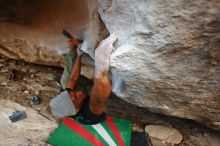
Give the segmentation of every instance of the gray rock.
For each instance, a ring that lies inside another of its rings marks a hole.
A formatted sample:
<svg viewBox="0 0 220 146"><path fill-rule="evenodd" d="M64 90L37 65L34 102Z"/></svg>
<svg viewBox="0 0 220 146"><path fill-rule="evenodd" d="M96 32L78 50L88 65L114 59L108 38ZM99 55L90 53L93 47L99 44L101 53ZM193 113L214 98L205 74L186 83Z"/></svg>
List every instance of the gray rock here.
<svg viewBox="0 0 220 146"><path fill-rule="evenodd" d="M139 0L135 1L129 0L111 1L105 0L101 0L99 9L100 15L110 33L115 33L118 38L114 52L111 57L111 64L122 78L125 84L125 90L120 93L115 93L121 98L134 104L148 109L154 112L195 120L208 126L213 128L220 129L218 122L220 121L219 106L220 108L220 61L219 57L220 53L219 49L220 43L220 18L220 1L216 0L182 1L168 0Z"/></svg>

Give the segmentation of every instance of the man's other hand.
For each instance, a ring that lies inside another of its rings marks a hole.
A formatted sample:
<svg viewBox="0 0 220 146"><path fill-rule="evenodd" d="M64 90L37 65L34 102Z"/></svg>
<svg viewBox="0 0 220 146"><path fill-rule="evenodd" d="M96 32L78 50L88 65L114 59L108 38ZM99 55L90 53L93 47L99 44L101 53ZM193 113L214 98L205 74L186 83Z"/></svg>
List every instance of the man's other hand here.
<svg viewBox="0 0 220 146"><path fill-rule="evenodd" d="M79 57L84 53L81 49L81 47L80 45L77 49L77 56Z"/></svg>
<svg viewBox="0 0 220 146"><path fill-rule="evenodd" d="M69 47L71 51L76 51L77 48L80 43L77 39L69 39L67 42Z"/></svg>

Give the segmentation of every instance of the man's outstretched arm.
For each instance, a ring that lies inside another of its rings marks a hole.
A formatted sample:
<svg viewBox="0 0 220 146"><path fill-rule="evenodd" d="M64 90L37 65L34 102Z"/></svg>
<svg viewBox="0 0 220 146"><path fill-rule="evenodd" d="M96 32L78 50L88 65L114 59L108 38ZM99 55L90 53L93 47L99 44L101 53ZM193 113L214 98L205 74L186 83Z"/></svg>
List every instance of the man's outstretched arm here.
<svg viewBox="0 0 220 146"><path fill-rule="evenodd" d="M111 84L107 76L108 75L104 75L104 76L100 78L96 78L94 79L94 83L92 88L90 98L91 96L90 103L89 107L92 112L99 115L100 113L101 115L104 110L107 99L109 98L111 91Z"/></svg>
<svg viewBox="0 0 220 146"><path fill-rule="evenodd" d="M116 36L114 35L115 34L111 35L106 39L101 42L95 52L95 77L93 86L91 91L89 109L90 107L91 112L92 112L99 115L103 113L105 106L105 104L110 95L111 91L111 84L107 76L108 70L109 70L109 66L110 56L113 48L113 44L116 40Z"/></svg>
<svg viewBox="0 0 220 146"><path fill-rule="evenodd" d="M69 45L73 52L74 50L77 55L77 57L75 63L73 65L72 70L70 74L69 78L66 85L66 88L68 88L72 90L74 90L76 86L78 80L80 76L81 70L81 56L83 52L82 52L78 46L80 42L76 40L70 40L69 43Z"/></svg>
<svg viewBox="0 0 220 146"><path fill-rule="evenodd" d="M81 70L81 56L78 56L78 54L74 65L73 66L71 73L69 77L69 79L67 83L66 88L68 88L72 90L74 90L76 86L78 80L80 76Z"/></svg>

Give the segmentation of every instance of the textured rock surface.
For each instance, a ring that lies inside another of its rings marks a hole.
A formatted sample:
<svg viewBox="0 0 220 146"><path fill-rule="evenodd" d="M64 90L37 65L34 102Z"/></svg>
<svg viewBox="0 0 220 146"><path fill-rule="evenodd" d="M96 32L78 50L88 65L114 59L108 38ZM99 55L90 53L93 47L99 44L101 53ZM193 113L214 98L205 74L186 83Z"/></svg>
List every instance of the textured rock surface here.
<svg viewBox="0 0 220 146"><path fill-rule="evenodd" d="M44 117L38 114L35 110L31 108L27 108L16 103L12 102L8 100L1 99L0 102L0 113L1 117L0 134L0 145L6 145L10 146L17 145L29 145L34 141L38 141L36 140L42 141L46 141L51 132L57 127L57 125L55 121L50 121ZM21 111L25 111L27 118L24 119L20 121L18 121L14 123L11 122L8 117L16 110Z"/></svg>
<svg viewBox="0 0 220 146"><path fill-rule="evenodd" d="M220 44L220 0L181 1L169 0L139 0L135 1L129 0L101 0L99 10L101 17L110 33L116 33L118 38L117 47L111 58L111 64L124 80L125 86L125 90L117 95L130 102L139 106L144 107L152 111L169 115L191 119L198 121L216 129L220 129L220 60L219 58L220 52L219 48Z"/></svg>
<svg viewBox="0 0 220 146"><path fill-rule="evenodd" d="M113 73L113 77L116 81L121 78L124 80L124 87L117 87L116 94L125 100L137 105L148 109L154 112L196 120L213 128L220 129L220 61L219 57L220 53L220 0L212 0L185 1L165 0L100 0L98 5L95 0L78 0L50 1L48 0L31 2L27 0L20 0L16 1L10 0L5 1L0 0L0 54L16 59L20 59L31 62L49 65L63 66L63 55L67 50L64 37L60 34L63 28L82 38L86 39L87 45L87 52L93 57L94 48L100 40L108 34L108 31L117 35L118 39L114 52L111 57L111 64ZM92 79L93 74L92 65L83 67L82 73ZM85 61L92 63L88 61L88 57L84 57ZM97 12L98 6L101 20Z"/></svg>
<svg viewBox="0 0 220 146"><path fill-rule="evenodd" d="M96 0L74 0L52 1L48 0L32 1L24 0L12 1L14 0L4 1L0 1L0 54L14 59L40 64L59 66L63 67L64 63L64 55L68 50L65 37L61 33L63 29L65 29L78 38L86 41L86 52L90 54L93 57L94 48L102 38L106 36L108 32L98 13L98 4ZM82 74L89 78L93 78L94 74L93 64L91 60L88 56L84 56L83 63Z"/></svg>
<svg viewBox="0 0 220 146"><path fill-rule="evenodd" d="M20 105L24 108L30 109L29 107L35 108L42 114L48 118L47 120L45 117L46 123L50 119L51 121L55 118L51 114L47 112L46 107L48 107L50 99L56 95L59 91L60 86L57 81L60 77L63 69L28 63L23 61L19 61L5 58L6 59L0 57L0 104L3 100L7 100L13 106L10 110L15 109L15 105L10 102L12 101ZM147 110L143 108L138 107L123 100L113 95L112 95L107 104L107 110L108 114L117 117L121 117L132 121L132 131L143 132L146 124L160 125L164 125L168 127L173 127L179 131L183 135L183 139L179 146L219 146L220 140L220 133L209 129L194 122L187 120L171 117L166 116L159 114L152 113ZM22 146L24 145L37 146L42 145L46 146L40 137L45 133L40 130L42 132L36 131L34 132L31 137L23 137L23 138L15 136L10 138L10 141L20 141ZM29 105L30 97L36 94L40 97L42 101L40 105ZM132 140L130 141L136 142L136 140L140 140L135 145L142 146L144 139L132 134ZM9 123L5 121L6 115L12 113L5 113L7 114L1 117L1 123L0 127L4 127L4 124L8 125ZM83 79L81 83L83 83L83 86L90 84L91 83ZM2 144L5 142L0 140L1 145L10 145L10 143ZM12 135L15 135L18 129L14 131L10 131ZM41 123L41 120L37 120L35 124L38 125ZM163 146L161 141L156 141L160 145L158 146ZM2 134L0 129L0 139L2 138ZM41 116L35 112L36 117ZM4 111L0 110L0 115ZM24 122L19 121L19 125ZM1 105L0 108L6 107ZM154 145L155 141L151 141ZM25 128L24 131L28 132ZM42 125L43 127L46 125ZM33 137L35 136L39 138ZM15 144L11 144L14 146Z"/></svg>
<svg viewBox="0 0 220 146"><path fill-rule="evenodd" d="M173 145L178 144L182 141L182 137L181 133L177 130L173 128L165 127L167 126L157 125L147 125L145 128L145 132L147 132L148 133L150 137L160 139L163 143L167 143Z"/></svg>
<svg viewBox="0 0 220 146"><path fill-rule="evenodd" d="M11 0L7 1L0 0L0 53L11 58L17 59L21 59L30 62L35 62L33 63L61 66L63 65L63 58L62 54L67 53L67 44L64 42L66 41L61 32L64 28L79 38L81 38L84 32L88 26L88 10L86 0L79 0L71 1L73 0L55 1L46 0L44 1L35 1L21 0L15 1Z"/></svg>

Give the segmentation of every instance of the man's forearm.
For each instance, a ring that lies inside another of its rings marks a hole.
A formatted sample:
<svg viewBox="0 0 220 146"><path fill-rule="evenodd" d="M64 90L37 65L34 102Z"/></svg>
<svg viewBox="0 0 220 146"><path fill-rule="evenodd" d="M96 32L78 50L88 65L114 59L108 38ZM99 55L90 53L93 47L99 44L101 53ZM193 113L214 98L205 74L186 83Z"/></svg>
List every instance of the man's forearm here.
<svg viewBox="0 0 220 146"><path fill-rule="evenodd" d="M94 80L94 84L91 92L90 106L90 110L94 113L97 114L101 114L104 110L105 106L105 102L106 104L108 98L111 93L111 84L107 76L108 75L105 75L99 78L95 78Z"/></svg>
<svg viewBox="0 0 220 146"><path fill-rule="evenodd" d="M69 79L67 83L66 88L69 88L73 90L75 89L78 78L79 79L81 71L81 57L79 56L77 56L75 63L72 69L71 73L69 77Z"/></svg>

